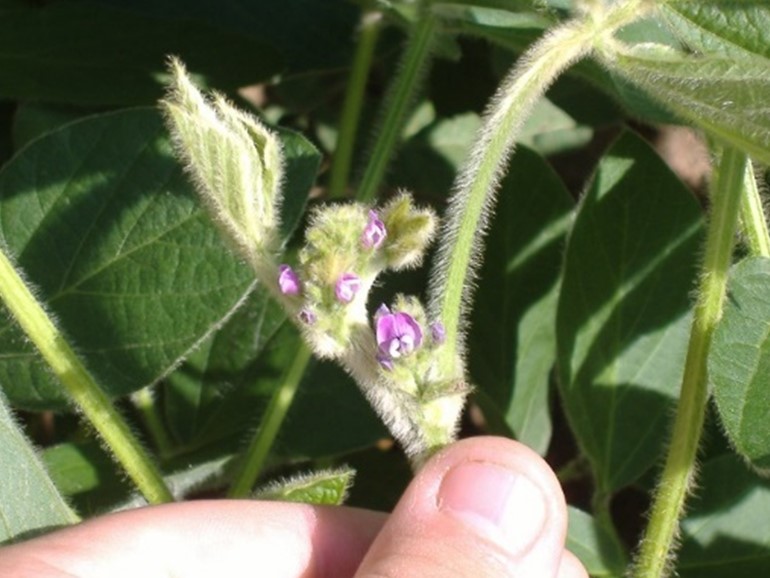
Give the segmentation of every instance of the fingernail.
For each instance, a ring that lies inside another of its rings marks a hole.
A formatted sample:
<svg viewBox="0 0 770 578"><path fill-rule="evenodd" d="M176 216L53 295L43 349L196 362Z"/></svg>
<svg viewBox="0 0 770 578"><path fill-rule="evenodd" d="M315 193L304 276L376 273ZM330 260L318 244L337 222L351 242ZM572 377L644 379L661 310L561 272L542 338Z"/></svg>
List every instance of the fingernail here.
<svg viewBox="0 0 770 578"><path fill-rule="evenodd" d="M463 462L450 469L444 476L437 495L438 508L467 524L475 531L498 543L513 555L519 555L528 550L539 536L546 521L546 505L545 498L540 489L524 475L516 473L502 466L488 462Z"/></svg>

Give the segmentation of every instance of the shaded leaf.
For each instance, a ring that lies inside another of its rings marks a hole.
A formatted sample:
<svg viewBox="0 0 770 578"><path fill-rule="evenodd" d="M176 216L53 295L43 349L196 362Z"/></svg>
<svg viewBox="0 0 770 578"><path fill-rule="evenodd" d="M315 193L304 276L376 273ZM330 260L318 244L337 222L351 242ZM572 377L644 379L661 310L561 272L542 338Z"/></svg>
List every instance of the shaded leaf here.
<svg viewBox="0 0 770 578"><path fill-rule="evenodd" d="M167 56L173 54L181 57L195 73L201 73L211 85L226 90L265 80L281 71L283 67L282 58L263 38L216 26L214 22L160 14L156 11L132 11L110 6L104 2L57 2L41 4L7 0L0 5L0 76L4 81L0 86L0 96L40 101L84 104L88 105L151 104L163 94ZM238 57L248 53L248 60Z"/></svg>
<svg viewBox="0 0 770 578"><path fill-rule="evenodd" d="M673 0L661 5L660 14L666 20L670 27L691 49L741 58L755 56L766 60L770 58L770 8L764 0L708 0L697 2Z"/></svg>
<svg viewBox="0 0 770 578"><path fill-rule="evenodd" d="M111 395L125 394L153 382L170 371L195 346L226 319L252 289L252 273L232 255L191 192L187 179L171 155L159 114L152 110L139 109L95 117L66 126L32 143L0 172L0 236L88 365ZM9 381L8 394L15 404L31 407L61 406L64 394L27 342L7 319L0 326L0 378ZM299 145L301 170L296 170L296 193L312 182L317 155L310 172L306 147Z"/></svg>
<svg viewBox="0 0 770 578"><path fill-rule="evenodd" d="M688 505L689 513L682 523L682 544L677 565L677 574L683 578L745 578L767 575L770 570L770 482L757 477L735 455L725 455L706 462L700 468L697 492Z"/></svg>
<svg viewBox="0 0 770 578"><path fill-rule="evenodd" d="M628 555L617 542L591 515L571 506L567 506L569 518L566 543L566 548L578 558L592 578L621 578L625 575L628 562Z"/></svg>
<svg viewBox="0 0 770 578"><path fill-rule="evenodd" d="M469 343L469 366L473 380L487 395L493 407L486 409L500 414L519 440L544 454L550 440L551 426L548 400L549 378L556 356L555 327L556 301L564 241L572 214L573 202L560 180L540 156L524 147L519 147L513 157L506 177L502 184L494 219L487 241L478 289L474 302Z"/></svg>
<svg viewBox="0 0 770 578"><path fill-rule="evenodd" d="M708 368L710 381L713 386L715 403L728 437L736 450L755 467L764 471L770 471L770 296L767 291L770 286L770 259L758 257L742 261L731 272L723 317L716 329L710 351Z"/></svg>
<svg viewBox="0 0 770 578"><path fill-rule="evenodd" d="M640 88L682 119L694 124L763 162L770 162L770 78L767 73L770 62L756 58L739 58L716 55L688 55L665 46L647 44L630 47L614 44L612 50L605 50L602 56L604 63L615 73Z"/></svg>
<svg viewBox="0 0 770 578"><path fill-rule="evenodd" d="M95 440L82 443L67 442L46 448L42 453L42 458L56 486L64 496L72 502L82 514L95 513L112 507L131 493L132 488L115 468L114 460L99 445Z"/></svg>
<svg viewBox="0 0 770 578"><path fill-rule="evenodd" d="M5 397L0 391L0 544L22 538L44 530L76 523L78 518L65 502L52 481L34 449L15 422L7 406Z"/></svg>
<svg viewBox="0 0 770 578"><path fill-rule="evenodd" d="M278 2L267 0L227 0L213 3L206 0L100 0L105 3L139 15L203 23L262 42L266 42L280 53L284 65L283 73L296 74L347 66L350 62L359 12L349 0L282 0ZM242 52L232 57L247 67L251 65L252 53L245 59Z"/></svg>
<svg viewBox="0 0 770 578"><path fill-rule="evenodd" d="M609 493L631 482L646 471L658 457L668 421L670 404L677 394L683 369L689 324L689 298L702 231L702 214L695 200L651 149L634 134L624 133L601 160L592 183L582 201L568 243L557 320L558 362L561 393L568 419L584 453L590 459L600 491Z"/></svg>

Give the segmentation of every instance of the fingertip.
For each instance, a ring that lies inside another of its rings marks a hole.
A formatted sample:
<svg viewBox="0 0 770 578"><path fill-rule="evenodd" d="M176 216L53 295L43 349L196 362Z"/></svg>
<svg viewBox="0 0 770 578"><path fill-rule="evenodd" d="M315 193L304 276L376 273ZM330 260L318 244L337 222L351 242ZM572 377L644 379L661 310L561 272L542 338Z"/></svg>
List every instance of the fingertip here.
<svg viewBox="0 0 770 578"><path fill-rule="evenodd" d="M562 556L558 571L557 578L589 578L589 574L583 565L576 556L566 549Z"/></svg>
<svg viewBox="0 0 770 578"><path fill-rule="evenodd" d="M551 469L535 452L512 440L493 437L478 437L464 440L445 448L427 463L410 486L364 561L360 575L447 576L472 574L477 577L536 576L545 578L556 576L563 551L567 517L563 493Z"/></svg>

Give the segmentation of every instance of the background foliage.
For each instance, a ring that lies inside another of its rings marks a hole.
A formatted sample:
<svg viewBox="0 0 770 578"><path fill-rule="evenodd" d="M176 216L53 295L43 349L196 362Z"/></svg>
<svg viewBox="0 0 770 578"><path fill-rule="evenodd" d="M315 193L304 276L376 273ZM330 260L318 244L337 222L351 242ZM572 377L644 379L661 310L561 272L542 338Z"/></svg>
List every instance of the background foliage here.
<svg viewBox="0 0 770 578"><path fill-rule="evenodd" d="M177 492L218 494L231 476L232 460L256 426L299 347L299 336L226 245L202 209L171 151L156 103L167 79L166 55L178 54L201 84L216 89L279 128L287 159L283 221L289 248L298 246L306 208L324 197L361 11L377 9L384 13L353 154L357 176L363 171L381 100L415 16L405 3L364 4L340 0L228 1L0 0L0 246L8 251L85 362L155 454ZM760 162L770 161L770 10L756 2L670 2L656 19L643 20L620 32L623 48L577 65L551 88L528 120L503 184L487 238L469 328L469 373L475 390L462 434L491 433L516 437L542 453L561 474L572 507L569 546L595 576L621 576L638 538L681 380L703 234L706 175L672 172L684 150L663 148L672 123L690 123L751 153ZM768 471L769 260L757 257L736 265L709 366L715 393L699 487L683 525L680 576L754 576L770 570L770 489L756 471ZM62 389L8 314L0 317L0 542L32 533L117 507L136 497L104 451L67 407ZM484 107L506 71L524 49L574 7L568 1L512 2L507 12L459 0L436 7L442 18L430 70L399 137L400 146L381 192L383 199L402 186L441 211L456 173L472 146ZM347 375L331 364L312 362L272 450L262 481L330 466L352 466L357 472L349 504L390 509L410 477L409 466ZM398 291L424 291L424 270L385 279L374 300L387 301Z"/></svg>

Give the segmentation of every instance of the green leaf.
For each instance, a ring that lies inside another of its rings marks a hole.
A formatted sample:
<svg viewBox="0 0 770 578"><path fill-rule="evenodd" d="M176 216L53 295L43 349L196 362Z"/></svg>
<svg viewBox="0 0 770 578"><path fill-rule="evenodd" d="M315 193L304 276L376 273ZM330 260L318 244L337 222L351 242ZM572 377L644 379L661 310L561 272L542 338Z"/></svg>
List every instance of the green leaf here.
<svg viewBox="0 0 770 578"><path fill-rule="evenodd" d="M56 487L84 515L103 511L126 499L131 491L131 487L116 469L113 459L99 445L97 441L87 441L82 443L67 442L46 448L42 453L42 458Z"/></svg>
<svg viewBox="0 0 770 578"><path fill-rule="evenodd" d="M663 45L640 44L634 47L624 47L616 42L602 52L602 60L610 70L643 90L670 111L763 162L770 162L770 87L770 78L767 73L770 60L755 58L738 58L719 55L687 55Z"/></svg>
<svg viewBox="0 0 770 578"><path fill-rule="evenodd" d="M488 238L473 311L469 344L469 368L474 381L487 395L493 406L486 409L500 414L518 439L542 454L547 450L551 432L548 398L549 379L556 355L555 328L556 302L564 242L572 214L573 202L560 180L541 157L525 147L519 147L512 159L507 176L502 184L494 219Z"/></svg>
<svg viewBox="0 0 770 578"><path fill-rule="evenodd" d="M210 333L219 327L248 294L253 283L251 271L234 257L200 206L185 176L172 157L160 117L155 110L139 109L85 119L52 132L30 145L0 172L0 235L3 239L102 385L113 395L126 394L156 381L171 370ZM10 398L19 405L31 407L61 406L64 398L59 386L6 316L0 328L0 379L8 378ZM284 187L284 233L289 234L299 219L320 158L315 148L297 134L281 131L288 175Z"/></svg>
<svg viewBox="0 0 770 578"><path fill-rule="evenodd" d="M607 70L590 58L578 62L567 71L566 75L591 85L617 101L631 115L660 122L671 122L673 117L640 90L623 79ZM481 37L501 48L511 52L518 57L532 44L546 33L546 23L542 21L521 19L517 26L501 25L503 21L490 18L481 18L476 15L472 18L467 17L456 22L457 32ZM513 65L512 59L508 67Z"/></svg>
<svg viewBox="0 0 770 578"><path fill-rule="evenodd" d="M0 84L0 96L19 99L91 105L152 104L163 94L167 56L173 53L189 64L191 70L204 76L209 84L225 91L266 80L281 71L283 63L279 54L260 37L217 26L214 22L162 15L155 12L132 11L110 6L103 2L58 2L42 4L7 0L0 5Z"/></svg>
<svg viewBox="0 0 770 578"><path fill-rule="evenodd" d="M68 123L91 115L97 112L69 106L60 106L27 102L19 104L13 119L13 128L12 132L14 149L18 150L43 134L58 128Z"/></svg>
<svg viewBox="0 0 770 578"><path fill-rule="evenodd" d="M420 130L404 144L395 160L390 181L408 189L439 198L445 198L450 189L458 167L467 155L480 123L480 117L475 113L466 113L457 116L432 122Z"/></svg>
<svg viewBox="0 0 770 578"><path fill-rule="evenodd" d="M0 390L0 544L22 538L44 530L76 523L78 518L65 502L52 481L34 449L15 422L7 406L5 397Z"/></svg>
<svg viewBox="0 0 770 578"><path fill-rule="evenodd" d="M182 171L172 158L159 115L153 110L140 109L95 117L66 126L32 143L0 171L0 236L90 368L112 396L132 392L168 373L194 346L225 320L250 290L253 283L250 271L232 256L199 206ZM65 394L7 315L0 322L0 380L8 383L8 396L17 405L39 408L61 406Z"/></svg>
<svg viewBox="0 0 770 578"><path fill-rule="evenodd" d="M590 127L579 123L563 110L546 98L542 98L537 104L522 128L518 142L531 148L544 156L548 156L579 148L587 144L593 136L593 131Z"/></svg>
<svg viewBox="0 0 770 578"><path fill-rule="evenodd" d="M234 315L205 341L164 381L163 404L168 424L176 438L183 443L198 445L212 442L248 426L271 391L271 386L257 386L257 380L274 378L282 362L289 360L281 358L270 371L259 359L285 321L285 314L270 298L265 290L257 288ZM221 418L225 431L215 435L211 430L223 407L228 407L231 395L235 402L232 411L237 411L240 418L233 414ZM253 389L257 399L249 399Z"/></svg>
<svg viewBox="0 0 770 578"><path fill-rule="evenodd" d="M728 295L723 316L715 332L709 356L709 376L714 389L715 402L727 435L738 452L756 468L765 472L770 471L770 296L767 291L770 286L770 259L757 257L743 261L732 270L728 287Z"/></svg>
<svg viewBox="0 0 770 578"><path fill-rule="evenodd" d="M349 468L342 468L338 469L315 472L299 476L286 480L276 481L254 493L254 499L277 500L322 505L340 505L345 502L348 490L353 482L355 471Z"/></svg>
<svg viewBox="0 0 770 578"><path fill-rule="evenodd" d="M115 6L127 12L147 17L168 19L172 21L188 21L218 28L248 38L253 41L266 42L280 53L284 65L283 73L292 75L322 70L338 69L349 65L360 11L348 0L287 0L275 1L229 0L225 2L211 2L207 0L101 0L100 3ZM232 53L233 60L248 68L252 65L253 53ZM203 46L210 50L207 39Z"/></svg>
<svg viewBox="0 0 770 578"><path fill-rule="evenodd" d="M770 482L759 478L744 465L736 455L726 455L706 462L699 469L698 490L688 506L689 513L682 523L682 543L677 566L677 575L683 578L744 578L769 575L770 569Z"/></svg>
<svg viewBox="0 0 770 578"><path fill-rule="evenodd" d="M689 324L689 300L703 227L701 211L692 196L648 146L632 133L624 133L601 160L593 181L581 203L567 247L557 320L558 361L561 393L568 419L584 453L591 460L600 492L611 492L635 480L657 460L668 425L670 405L677 394L683 369Z"/></svg>
<svg viewBox="0 0 770 578"><path fill-rule="evenodd" d="M622 578L626 572L628 561L628 556L618 543L591 515L571 506L568 506L569 519L566 543L566 548L580 560L592 578Z"/></svg>
<svg viewBox="0 0 770 578"><path fill-rule="evenodd" d="M708 53L715 53L738 58L757 56L764 59L770 59L770 7L762 0L703 0L697 2L674 0L661 5L660 14L667 22L672 30L692 49Z"/></svg>
<svg viewBox="0 0 770 578"><path fill-rule="evenodd" d="M168 378L164 385L164 397L168 420L182 445L179 452L187 456L200 452L207 453L214 447L223 447L233 453L259 424L260 417L275 389L281 385L281 376L297 351L299 340L296 330L288 324L281 325L283 314L277 315L274 307L260 308L258 292L217 334ZM369 446L386 435L384 427L350 378L333 363L317 363L308 368L273 450L273 458L277 460L332 456ZM222 355L228 347L240 348L239 352Z"/></svg>

